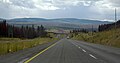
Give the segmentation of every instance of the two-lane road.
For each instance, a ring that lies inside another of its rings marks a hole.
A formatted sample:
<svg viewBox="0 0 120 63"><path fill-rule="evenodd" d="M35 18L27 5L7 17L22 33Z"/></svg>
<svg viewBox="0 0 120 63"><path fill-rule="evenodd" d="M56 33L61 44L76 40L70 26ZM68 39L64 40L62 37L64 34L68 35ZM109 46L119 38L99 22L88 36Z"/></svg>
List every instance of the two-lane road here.
<svg viewBox="0 0 120 63"><path fill-rule="evenodd" d="M116 53L113 53L117 55L118 56L115 56L111 53L107 53L107 55L110 55L107 57L111 57L109 56L114 57L112 58L108 58L108 59L105 57L102 56L104 55L103 50L100 50L99 49L97 48L91 47L95 45L89 45L89 46L83 43L84 42L79 42L71 40L65 39L63 39L57 42L57 43L50 47L46 49L46 50L39 53L35 56L26 61L25 63L120 63L120 60L117 59L120 59L120 55ZM118 53L120 49L118 47ZM98 49L98 51L95 49ZM100 51L103 51L102 52L99 52ZM97 51L96 53L95 51L96 51ZM101 55L102 53L103 55Z"/></svg>

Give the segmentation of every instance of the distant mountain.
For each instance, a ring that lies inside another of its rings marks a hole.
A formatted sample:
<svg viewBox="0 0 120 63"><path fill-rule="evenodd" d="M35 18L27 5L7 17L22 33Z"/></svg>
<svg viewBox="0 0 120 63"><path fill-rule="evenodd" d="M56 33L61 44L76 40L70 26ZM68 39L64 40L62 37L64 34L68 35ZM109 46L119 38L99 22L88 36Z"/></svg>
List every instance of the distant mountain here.
<svg viewBox="0 0 120 63"><path fill-rule="evenodd" d="M98 30L97 29L99 24L107 24L112 22L104 21L95 20L83 19L69 18L65 18L51 19L37 18L17 18L8 20L7 21L8 24L13 24L18 26L18 25L22 26L20 25L29 25L27 24L32 25L33 24L37 26L42 25L49 29L53 28L54 29L75 29L80 28L78 29L82 28L91 29L91 28L93 24L94 29Z"/></svg>
<svg viewBox="0 0 120 63"><path fill-rule="evenodd" d="M69 18L61 18L55 19L51 19L37 18L15 18L17 19L12 19L9 21L14 22L42 22L40 21L45 22L45 21L50 22L55 22L68 23L81 24L107 24L111 22L106 21L92 20L87 19L83 19Z"/></svg>
<svg viewBox="0 0 120 63"><path fill-rule="evenodd" d="M14 19L8 20L13 22L15 21L16 22L25 22L38 21L47 21L47 19L41 18L16 18Z"/></svg>
<svg viewBox="0 0 120 63"><path fill-rule="evenodd" d="M86 24L105 24L106 22L106 24L111 22L105 21L93 20L86 19L82 19L70 18L62 18L60 19L52 19L52 21L58 21L62 22L73 23Z"/></svg>
<svg viewBox="0 0 120 63"><path fill-rule="evenodd" d="M99 31L102 31L114 29L116 26L116 28L120 28L120 20L117 21L117 22L109 24L100 25L99 27Z"/></svg>
<svg viewBox="0 0 120 63"><path fill-rule="evenodd" d="M6 20L1 18L0 17L0 21Z"/></svg>

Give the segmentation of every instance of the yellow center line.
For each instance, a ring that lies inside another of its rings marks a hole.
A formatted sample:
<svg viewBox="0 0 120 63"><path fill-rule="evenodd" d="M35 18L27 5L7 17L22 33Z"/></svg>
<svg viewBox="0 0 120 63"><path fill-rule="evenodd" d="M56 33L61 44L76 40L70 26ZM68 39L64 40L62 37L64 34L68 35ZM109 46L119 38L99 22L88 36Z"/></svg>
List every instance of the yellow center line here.
<svg viewBox="0 0 120 63"><path fill-rule="evenodd" d="M57 44L55 43L53 44L42 51L32 57L23 63L28 63L35 58L49 49L55 45Z"/></svg>

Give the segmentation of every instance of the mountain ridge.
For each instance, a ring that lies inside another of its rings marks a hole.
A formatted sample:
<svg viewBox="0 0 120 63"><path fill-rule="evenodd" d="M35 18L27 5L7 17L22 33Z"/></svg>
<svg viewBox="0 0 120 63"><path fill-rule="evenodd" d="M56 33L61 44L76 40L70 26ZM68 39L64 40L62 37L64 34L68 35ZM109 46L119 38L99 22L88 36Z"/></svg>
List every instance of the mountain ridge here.
<svg viewBox="0 0 120 63"><path fill-rule="evenodd" d="M42 22L40 21L44 22L48 21L46 22L58 22L71 23L75 23L79 24L77 23L82 24L107 24L112 22L107 21L93 20L88 19L84 19L72 18L58 18L52 19L38 18L14 18L16 19L11 19L7 21L16 22L36 22L34 21L38 22Z"/></svg>
<svg viewBox="0 0 120 63"><path fill-rule="evenodd" d="M96 30L97 29L99 25L103 24L107 24L112 23L107 21L92 20L84 19L70 18L60 18L52 19L38 18L14 18L16 19L12 19L6 20L8 24L15 25L21 25L19 26L26 25L36 25L37 26L42 25L46 27L47 28L53 28L64 29L68 29L66 28L71 29L77 29L75 28L80 29L81 28L82 29L83 28L88 29L89 28L90 30L93 24L93 26Z"/></svg>

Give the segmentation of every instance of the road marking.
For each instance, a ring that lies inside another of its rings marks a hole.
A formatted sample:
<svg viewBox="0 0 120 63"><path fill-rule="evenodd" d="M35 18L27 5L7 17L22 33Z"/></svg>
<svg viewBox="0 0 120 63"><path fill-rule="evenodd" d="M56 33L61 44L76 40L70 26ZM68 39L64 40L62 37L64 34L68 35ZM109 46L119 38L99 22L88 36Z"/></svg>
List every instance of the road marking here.
<svg viewBox="0 0 120 63"><path fill-rule="evenodd" d="M96 57L91 54L89 54L92 58L97 59Z"/></svg>
<svg viewBox="0 0 120 63"><path fill-rule="evenodd" d="M59 42L55 43L45 49L37 54L26 61L23 63L28 63L35 58L43 53L52 47L58 43Z"/></svg>
<svg viewBox="0 0 120 63"><path fill-rule="evenodd" d="M80 48L79 46L78 48Z"/></svg>
<svg viewBox="0 0 120 63"><path fill-rule="evenodd" d="M80 46L76 45L75 44L71 42L73 45L79 48L82 48Z"/></svg>
<svg viewBox="0 0 120 63"><path fill-rule="evenodd" d="M23 63L29 59L30 58L26 58L21 61L17 63Z"/></svg>
<svg viewBox="0 0 120 63"><path fill-rule="evenodd" d="M86 52L86 50L82 49L83 52Z"/></svg>

